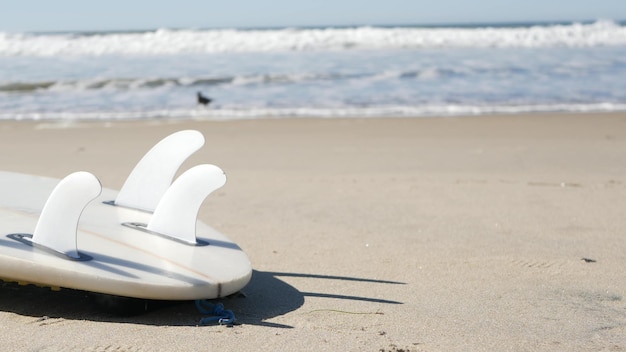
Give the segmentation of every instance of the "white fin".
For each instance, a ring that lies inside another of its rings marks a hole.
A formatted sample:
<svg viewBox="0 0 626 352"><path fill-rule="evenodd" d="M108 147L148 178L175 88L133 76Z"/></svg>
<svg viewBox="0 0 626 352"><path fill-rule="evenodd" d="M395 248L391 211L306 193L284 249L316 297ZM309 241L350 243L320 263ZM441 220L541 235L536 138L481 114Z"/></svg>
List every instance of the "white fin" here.
<svg viewBox="0 0 626 352"><path fill-rule="evenodd" d="M175 238L191 244L196 244L196 222L199 209L205 199L210 193L223 186L226 181L226 176L220 168L213 165L206 164L193 167L178 177L163 196L155 210L147 227L148 230Z"/></svg>
<svg viewBox="0 0 626 352"><path fill-rule="evenodd" d="M58 183L47 200L38 221L32 238L32 242L74 258L80 258L77 247L77 230L79 218L86 205L101 193L102 187L98 179L92 174L88 172L76 172L67 176Z"/></svg>
<svg viewBox="0 0 626 352"><path fill-rule="evenodd" d="M115 201L117 205L153 212L161 198L168 188L181 164L192 154L204 145L204 137L200 132L193 130L185 130L177 132L166 137L149 150L137 164L126 180Z"/></svg>

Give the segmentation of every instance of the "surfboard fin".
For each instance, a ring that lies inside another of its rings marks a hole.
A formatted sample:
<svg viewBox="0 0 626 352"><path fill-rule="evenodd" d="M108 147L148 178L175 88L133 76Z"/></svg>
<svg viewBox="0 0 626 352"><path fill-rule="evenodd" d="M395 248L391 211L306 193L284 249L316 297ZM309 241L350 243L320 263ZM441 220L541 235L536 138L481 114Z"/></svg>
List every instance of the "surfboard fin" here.
<svg viewBox="0 0 626 352"><path fill-rule="evenodd" d="M200 132L193 130L184 130L172 134L164 138L149 150L138 163L127 178L113 204L126 207L153 212L164 194L170 186L177 171L184 161L192 154L204 145L204 137Z"/></svg>
<svg viewBox="0 0 626 352"><path fill-rule="evenodd" d="M86 205L101 194L102 187L98 179L92 173L80 171L70 174L60 181L49 196L43 208L31 240L35 244L67 256L71 259L80 259L82 255L78 252L77 243L77 231L79 219Z"/></svg>
<svg viewBox="0 0 626 352"><path fill-rule="evenodd" d="M196 232L196 222L200 206L208 195L226 183L226 176L222 169L214 165L204 164L191 168L178 177L167 190L158 204L146 228L148 231L167 236L192 245L197 245Z"/></svg>

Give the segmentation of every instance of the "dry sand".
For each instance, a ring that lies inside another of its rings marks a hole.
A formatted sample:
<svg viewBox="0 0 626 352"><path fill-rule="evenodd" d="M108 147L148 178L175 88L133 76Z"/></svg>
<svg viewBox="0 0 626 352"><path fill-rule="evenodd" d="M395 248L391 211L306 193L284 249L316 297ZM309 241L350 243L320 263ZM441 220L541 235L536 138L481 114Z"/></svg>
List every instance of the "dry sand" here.
<svg viewBox="0 0 626 352"><path fill-rule="evenodd" d="M159 139L180 129L202 130L208 142L183 168L211 162L225 169L229 183L206 200L199 218L232 237L248 254L255 270L244 296L222 300L226 307L234 311L241 326L196 326L201 316L190 302L167 306L136 317L117 317L97 311L83 293L6 285L0 286L0 337L4 350L150 351L251 350L364 351L524 351L626 350L626 114L534 115L409 119L301 119L219 122L125 122L61 124L37 122L0 122L0 163L3 170L61 177L81 169L97 174L105 187L118 189L138 159Z"/></svg>

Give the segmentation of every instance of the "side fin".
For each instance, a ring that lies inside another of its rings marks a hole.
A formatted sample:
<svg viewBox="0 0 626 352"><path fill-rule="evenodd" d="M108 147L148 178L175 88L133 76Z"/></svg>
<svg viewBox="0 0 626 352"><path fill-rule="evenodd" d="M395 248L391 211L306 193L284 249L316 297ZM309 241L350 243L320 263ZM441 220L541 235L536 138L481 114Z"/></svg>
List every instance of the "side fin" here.
<svg viewBox="0 0 626 352"><path fill-rule="evenodd" d="M145 154L129 175L121 189L114 203L118 205L152 212L170 185L181 164L192 154L204 145L204 137L200 132L193 130L183 130L170 135L160 141Z"/></svg>
<svg viewBox="0 0 626 352"><path fill-rule="evenodd" d="M76 172L67 176L59 182L47 200L44 206L32 237L32 242L73 258L80 258L77 247L77 230L79 218L87 204L100 195L102 187L99 181L93 174L86 172Z"/></svg>
<svg viewBox="0 0 626 352"><path fill-rule="evenodd" d="M193 167L178 177L165 193L155 210L147 226L147 230L178 239L190 244L196 244L196 222L199 209L205 199L210 193L223 186L227 180L223 171L216 165L204 164Z"/></svg>

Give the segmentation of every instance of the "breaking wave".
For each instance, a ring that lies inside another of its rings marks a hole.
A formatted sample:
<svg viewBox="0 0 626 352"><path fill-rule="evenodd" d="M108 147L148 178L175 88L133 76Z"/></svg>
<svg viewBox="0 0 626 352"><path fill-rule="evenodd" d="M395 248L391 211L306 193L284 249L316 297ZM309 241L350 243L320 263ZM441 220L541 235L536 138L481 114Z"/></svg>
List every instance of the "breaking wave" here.
<svg viewBox="0 0 626 352"><path fill-rule="evenodd" d="M491 47L497 48L520 47L536 48L543 47L585 47L626 45L626 27L621 23L608 20L599 20L592 23L572 23L568 24L512 26L418 27L372 27L336 28L230 29L183 30L162 29L140 32L69 33L0 33L0 56L42 56L153 55L202 53L317 51L369 49Z"/></svg>

